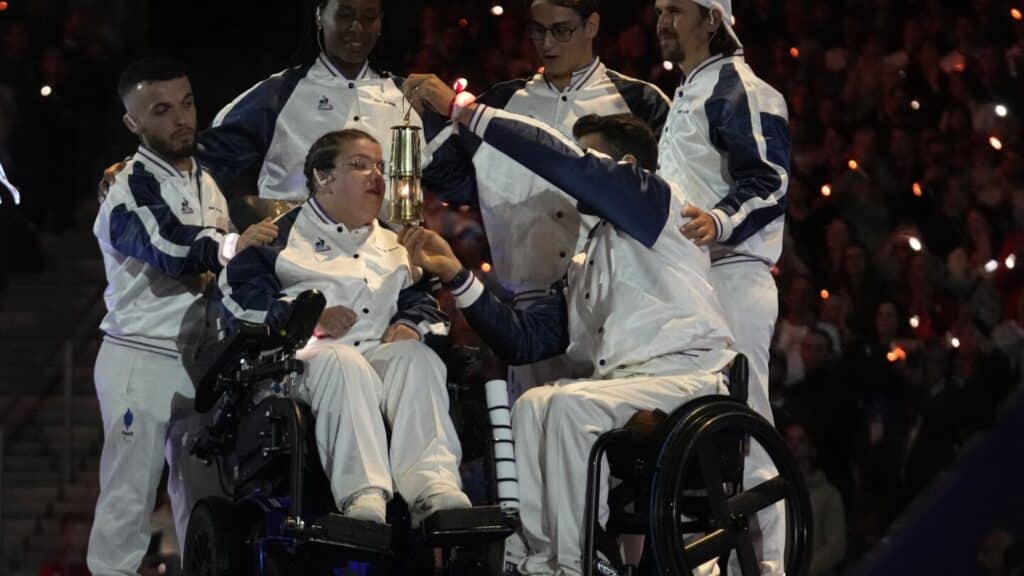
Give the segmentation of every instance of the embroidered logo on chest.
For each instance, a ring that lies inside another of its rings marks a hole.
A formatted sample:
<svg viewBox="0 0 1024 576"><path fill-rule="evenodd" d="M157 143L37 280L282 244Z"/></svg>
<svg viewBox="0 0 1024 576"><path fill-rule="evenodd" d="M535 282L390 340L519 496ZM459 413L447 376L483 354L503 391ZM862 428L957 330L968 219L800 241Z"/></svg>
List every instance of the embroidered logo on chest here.
<svg viewBox="0 0 1024 576"><path fill-rule="evenodd" d="M319 101L318 105L318 109L322 111L329 111L334 109L327 96L323 95Z"/></svg>
<svg viewBox="0 0 1024 576"><path fill-rule="evenodd" d="M194 212L187 199L184 199L181 204L181 214L193 214Z"/></svg>
<svg viewBox="0 0 1024 576"><path fill-rule="evenodd" d="M320 253L327 252L331 250L331 248L326 242L323 238L318 238L314 246L315 252Z"/></svg>

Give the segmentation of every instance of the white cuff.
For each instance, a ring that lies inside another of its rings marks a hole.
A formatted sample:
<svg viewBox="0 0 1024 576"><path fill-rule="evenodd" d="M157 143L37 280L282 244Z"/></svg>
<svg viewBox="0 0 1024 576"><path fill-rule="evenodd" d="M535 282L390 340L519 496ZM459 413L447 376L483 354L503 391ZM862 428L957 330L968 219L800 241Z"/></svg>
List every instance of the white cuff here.
<svg viewBox="0 0 1024 576"><path fill-rule="evenodd" d="M733 223L729 216L722 210L718 208L714 208L709 213L716 222L717 233L716 240L719 242L723 242L731 236L733 231Z"/></svg>
<svg viewBox="0 0 1024 576"><path fill-rule="evenodd" d="M476 302L484 291L484 286L476 277L472 272L469 273L469 279L460 286L452 291L457 307L461 309L467 308Z"/></svg>
<svg viewBox="0 0 1024 576"><path fill-rule="evenodd" d="M222 239L220 244L220 248L218 252L218 258L222 266L226 266L229 261L235 256L240 235L233 232L225 235Z"/></svg>
<svg viewBox="0 0 1024 576"><path fill-rule="evenodd" d="M497 114L497 110L491 107L478 103L470 120L468 127L473 133L482 139L491 119Z"/></svg>

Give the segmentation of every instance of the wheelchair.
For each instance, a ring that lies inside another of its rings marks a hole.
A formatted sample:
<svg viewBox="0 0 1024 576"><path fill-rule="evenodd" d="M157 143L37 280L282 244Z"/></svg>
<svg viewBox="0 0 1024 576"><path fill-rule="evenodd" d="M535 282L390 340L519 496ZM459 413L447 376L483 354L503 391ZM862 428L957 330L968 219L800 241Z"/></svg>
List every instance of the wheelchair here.
<svg viewBox="0 0 1024 576"><path fill-rule="evenodd" d="M582 566L583 576L649 574L668 576L691 573L693 569L717 558L721 574L728 574L728 556L735 553L742 576L760 575L749 524L756 513L782 501L786 508L785 572L797 576L808 572L811 547L811 516L809 496L802 474L780 435L770 423L747 406L748 361L743 355L737 355L728 371L730 395L711 395L688 402L667 415L660 411L640 411L624 427L601 434L592 448L588 461ZM754 440L762 446L775 465L779 475L755 486L743 488L744 458ZM599 486L605 456L612 476L622 482L609 490L610 518L603 529L598 522ZM618 548L619 535L644 535L644 543L639 565L627 565Z"/></svg>
<svg viewBox="0 0 1024 576"><path fill-rule="evenodd" d="M416 558L432 573L435 548L443 549L442 573L499 574L503 563L498 545L518 527L518 512L494 505L434 512L415 531L409 526L408 511L398 496L388 507L388 526L344 517L337 510L314 443L312 414L309 406L290 397L289 390L304 364L294 356L309 339L325 304L323 295L310 290L296 297L291 316L280 333L270 333L265 325L244 325L207 354L208 366L197 385L195 403L197 413L213 415L190 445L192 455L217 469L223 495L204 497L193 506L184 541L183 572L190 576L310 574L340 574L342 567L357 562L380 573L417 573Z"/></svg>

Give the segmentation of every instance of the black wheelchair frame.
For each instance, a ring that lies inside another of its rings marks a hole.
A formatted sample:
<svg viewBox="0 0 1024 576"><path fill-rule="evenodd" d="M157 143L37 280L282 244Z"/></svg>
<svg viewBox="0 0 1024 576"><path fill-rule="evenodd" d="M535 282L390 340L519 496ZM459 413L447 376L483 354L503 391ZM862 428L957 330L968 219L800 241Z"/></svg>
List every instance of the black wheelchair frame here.
<svg viewBox="0 0 1024 576"><path fill-rule="evenodd" d="M803 476L779 434L770 423L747 406L748 364L744 355L737 355L729 369L729 396L710 395L687 402L668 415L660 411L639 411L624 427L604 433L596 441L589 455L582 558L582 574L652 574L667 576L690 573L695 568L717 557L721 574L728 574L728 557L735 551L741 573L746 576L760 575L749 524L756 513L784 500L786 508L786 538L785 573L798 576L808 573L811 546L809 498ZM744 460L752 439L760 443L779 470L776 477L749 488L743 489ZM623 482L608 493L611 515L604 530L598 520L602 463L607 455L611 474ZM626 534L645 535L644 550L639 567L626 565L618 552L617 537Z"/></svg>
<svg viewBox="0 0 1024 576"><path fill-rule="evenodd" d="M223 492L232 498L206 497L194 506L185 541L184 573L206 576L243 573L247 566L255 574L318 573L345 561L409 562L416 549L486 547L502 541L518 527L518 512L491 506L439 511L426 518L414 534L407 530L393 531L391 526L344 517L335 509L327 480L315 450L310 450L313 418L309 406L278 393L303 371L303 363L294 354L308 340L324 306L324 297L313 290L297 297L291 317L282 331L272 335L264 325L244 325L207 356L212 360L197 386L196 408L201 414L213 410L212 424L206 426L191 445L192 454L209 464L217 464ZM492 553L487 570L497 574L504 559ZM254 385L270 382L274 393L259 393ZM224 484L224 467L230 472L230 487ZM453 564L452 554L445 554L445 568ZM390 505L390 517L405 517ZM298 569L293 564L302 563L306 568Z"/></svg>

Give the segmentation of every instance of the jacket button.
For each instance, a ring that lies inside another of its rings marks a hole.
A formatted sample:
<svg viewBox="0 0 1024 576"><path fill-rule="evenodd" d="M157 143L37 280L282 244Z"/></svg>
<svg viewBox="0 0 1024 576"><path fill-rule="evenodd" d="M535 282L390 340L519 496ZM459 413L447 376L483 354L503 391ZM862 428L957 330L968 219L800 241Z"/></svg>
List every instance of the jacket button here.
<svg viewBox="0 0 1024 576"><path fill-rule="evenodd" d="M344 228L343 226L339 226L336 228L337 232L341 233L344 232Z"/></svg>
<svg viewBox="0 0 1024 576"><path fill-rule="evenodd" d="M355 341L354 344L354 346L358 347L360 345L360 341Z"/></svg>
<svg viewBox="0 0 1024 576"><path fill-rule="evenodd" d="M563 102L566 102L567 100L567 96L562 96L561 98Z"/></svg>
<svg viewBox="0 0 1024 576"><path fill-rule="evenodd" d="M354 260L355 259L359 259L360 255L357 253L353 255Z"/></svg>
<svg viewBox="0 0 1024 576"><path fill-rule="evenodd" d="M603 326L599 328L598 331L599 334L603 334L604 330L604 328Z"/></svg>
<svg viewBox="0 0 1024 576"><path fill-rule="evenodd" d="M585 299L589 299L590 295L589 291L588 293L587 291L584 296Z"/></svg>
<svg viewBox="0 0 1024 576"><path fill-rule="evenodd" d="M360 117L359 116L355 116L353 119L354 122L358 122L360 121Z"/></svg>
<svg viewBox="0 0 1024 576"><path fill-rule="evenodd" d="M556 218L560 218L559 219L563 217L563 212L561 211L557 211L555 214Z"/></svg>
<svg viewBox="0 0 1024 576"><path fill-rule="evenodd" d="M367 308L363 308L362 311L365 314L369 314L369 309Z"/></svg>
<svg viewBox="0 0 1024 576"><path fill-rule="evenodd" d="M348 88L351 89L355 88L355 84L350 82L348 85Z"/></svg>
<svg viewBox="0 0 1024 576"><path fill-rule="evenodd" d="M599 365L602 366L606 365L606 361L604 359L600 359L599 361Z"/></svg>
<svg viewBox="0 0 1024 576"><path fill-rule="evenodd" d="M566 253L565 251L561 251L559 254L559 255L561 258L565 258L566 257Z"/></svg>

